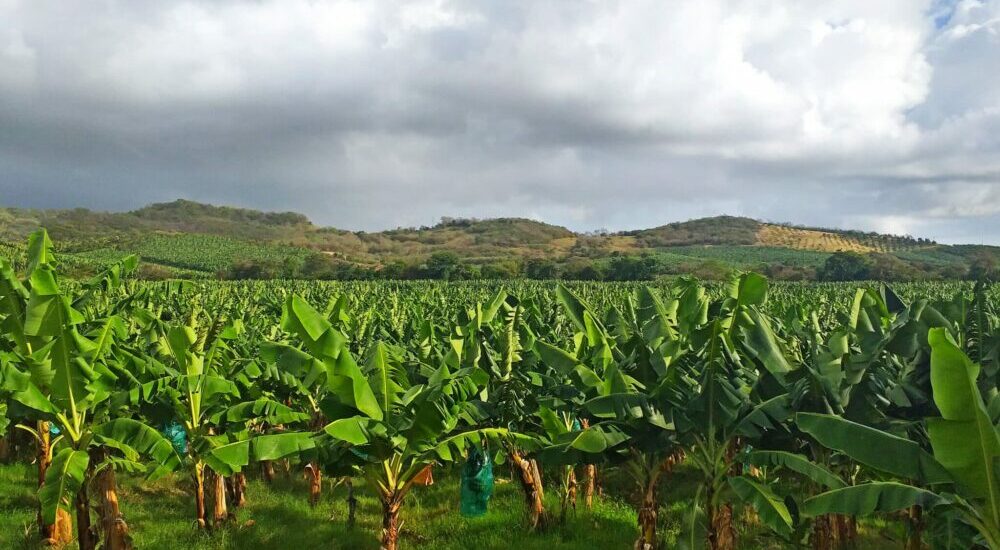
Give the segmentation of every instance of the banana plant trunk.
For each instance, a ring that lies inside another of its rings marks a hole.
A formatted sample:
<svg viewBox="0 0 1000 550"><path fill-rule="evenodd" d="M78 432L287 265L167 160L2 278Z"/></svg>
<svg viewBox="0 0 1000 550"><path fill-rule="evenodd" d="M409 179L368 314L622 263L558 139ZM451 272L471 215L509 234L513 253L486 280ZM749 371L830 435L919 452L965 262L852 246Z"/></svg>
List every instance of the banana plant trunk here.
<svg viewBox="0 0 1000 550"><path fill-rule="evenodd" d="M348 528L352 528L355 523L356 512L358 500L355 496L353 482L352 478L348 477L345 482L347 489L347 495L348 513L347 524Z"/></svg>
<svg viewBox="0 0 1000 550"><path fill-rule="evenodd" d="M835 550L853 545L857 537L857 529L855 517L838 514L826 514L817 517L813 520L812 527L809 537L809 545L812 550ZM827 450L817 446L812 446L812 454L819 463L825 466L829 466L829 454ZM813 493L821 489L814 488Z"/></svg>
<svg viewBox="0 0 1000 550"><path fill-rule="evenodd" d="M643 499L638 512L638 523L640 531L640 535L634 545L634 550L656 550L659 544L656 531L657 523L658 509L656 491L659 475L659 471L653 471L646 481L644 490Z"/></svg>
<svg viewBox="0 0 1000 550"><path fill-rule="evenodd" d="M586 464L584 467L583 492L585 505L588 510L592 508L593 502L593 498L596 482L596 465L592 464ZM585 418L581 418L581 426L583 430L589 429L589 419Z"/></svg>
<svg viewBox="0 0 1000 550"><path fill-rule="evenodd" d="M907 527L907 535L905 547L906 550L920 550L923 548L922 539L922 534L924 526L921 507L916 505L910 507L907 511L906 515Z"/></svg>
<svg viewBox="0 0 1000 550"><path fill-rule="evenodd" d="M740 463L734 459L742 445L740 438L734 438L726 443L722 462L716 465L716 469L713 477L710 482L707 498L708 537L710 550L734 550L736 546L736 534L733 518L733 508L731 504L722 500L720 491L727 476L741 475Z"/></svg>
<svg viewBox="0 0 1000 550"><path fill-rule="evenodd" d="M593 498L595 491L597 470L595 464L587 464L584 468L584 480L583 484L584 502L587 509L591 509L593 505Z"/></svg>
<svg viewBox="0 0 1000 550"><path fill-rule="evenodd" d="M118 499L116 479L114 469L109 466L102 469L95 477L95 482L100 498L99 513L104 543L103 550L130 550L134 547L128 533L128 526L121 513ZM106 457L107 451L103 448L92 453L93 463L98 464Z"/></svg>
<svg viewBox="0 0 1000 550"><path fill-rule="evenodd" d="M75 500L75 504L77 516L77 533L78 545L80 550L95 550L97 541L91 523L89 500L87 492L86 478L77 494Z"/></svg>
<svg viewBox="0 0 1000 550"><path fill-rule="evenodd" d="M517 449L509 452L511 464L517 469L518 477L524 496L529 518L529 525L532 530L543 528L547 522L547 517L544 506L544 496L542 482L538 474L537 465L533 460L527 460Z"/></svg>
<svg viewBox="0 0 1000 550"><path fill-rule="evenodd" d="M9 462L13 453L13 435L17 430L8 430L8 432L2 436L0 436L0 462L5 464Z"/></svg>
<svg viewBox="0 0 1000 550"><path fill-rule="evenodd" d="M401 526L400 517L400 511L402 504L402 497L395 494L382 496L383 515L382 520L382 529L381 550L397 550Z"/></svg>
<svg viewBox="0 0 1000 550"><path fill-rule="evenodd" d="M565 523L569 508L572 507L574 514L576 510L577 490L578 484L574 468L568 466L566 473L565 489L561 503L560 518L560 523Z"/></svg>
<svg viewBox="0 0 1000 550"><path fill-rule="evenodd" d="M322 472L318 465L311 463L306 465L305 471L310 484L309 489L309 503L311 507L315 507L320 501L322 485Z"/></svg>
<svg viewBox="0 0 1000 550"><path fill-rule="evenodd" d="M213 497L213 527L218 527L225 523L229 518L226 495L226 482L225 477L213 471L212 473Z"/></svg>
<svg viewBox="0 0 1000 550"><path fill-rule="evenodd" d="M841 548L853 546L856 542L858 534L857 529L857 522L855 516L838 515L836 523L837 527L837 538ZM921 530L923 525L921 520Z"/></svg>
<svg viewBox="0 0 1000 550"><path fill-rule="evenodd" d="M40 537L49 545L62 546L67 544L73 540L72 527L72 519L69 513L61 507L57 509L56 522L48 526L42 519L41 507L39 504L38 523L40 527ZM36 426L38 436L37 445L38 485L39 489L44 485L46 473L51 462L50 429L49 423L45 421L37 421Z"/></svg>
<svg viewBox="0 0 1000 550"><path fill-rule="evenodd" d="M719 496L716 492L717 484L715 480L710 480L706 494L706 506L708 546L710 550L733 550L735 546L735 531L733 525L733 517L731 504L720 502ZM729 470L727 465L724 472Z"/></svg>
<svg viewBox="0 0 1000 550"><path fill-rule="evenodd" d="M322 471L320 465L315 462L308 462L305 467L307 477L309 481L309 501L310 507L315 507L320 502L322 489ZM321 430L325 422L323 415L318 411L313 411L310 425L312 430Z"/></svg>
<svg viewBox="0 0 1000 550"><path fill-rule="evenodd" d="M262 461L261 463L262 473L265 481L269 483L273 482L275 477L275 473L274 466L272 461Z"/></svg>
<svg viewBox="0 0 1000 550"><path fill-rule="evenodd" d="M811 550L834 550L834 536L832 526L833 520L831 515L822 515L814 519L809 539Z"/></svg>
<svg viewBox="0 0 1000 550"><path fill-rule="evenodd" d="M245 506L246 502L246 487L247 483L245 474L241 471L236 473L226 480L229 500L233 508L239 508Z"/></svg>
<svg viewBox="0 0 1000 550"><path fill-rule="evenodd" d="M732 505L727 503L716 505L711 505L708 511L710 519L709 526L709 545L711 550L734 550L736 547L736 533L733 524L733 512Z"/></svg>
<svg viewBox="0 0 1000 550"><path fill-rule="evenodd" d="M203 463L199 461L195 463L194 482L195 480L195 493L196 519L198 528L203 529L207 528L205 501L205 486L204 482L205 468Z"/></svg>

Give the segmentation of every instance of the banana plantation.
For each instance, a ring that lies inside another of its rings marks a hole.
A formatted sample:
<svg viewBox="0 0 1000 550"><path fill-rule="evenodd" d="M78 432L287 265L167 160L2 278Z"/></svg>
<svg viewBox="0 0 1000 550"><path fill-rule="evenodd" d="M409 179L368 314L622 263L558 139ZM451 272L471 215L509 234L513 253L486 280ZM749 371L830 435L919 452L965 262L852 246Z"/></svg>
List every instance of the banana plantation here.
<svg viewBox="0 0 1000 550"><path fill-rule="evenodd" d="M168 484L176 491L188 529L225 548L237 516L290 471L304 503L328 507L333 486L346 505L328 520L366 534L361 543L322 540L322 547L436 548L417 536L425 494L451 483L446 507L455 518L466 512L467 473L484 463L494 468L499 498L476 493L492 515L500 505L510 518L497 544L540 539L579 525L601 505L627 508L624 549L813 548L819 550L860 547L1000 550L1000 397L997 392L1000 343L997 291L983 283L837 284L772 284L756 273L740 273L722 285L683 277L654 283L432 282L184 281L135 281L136 257L125 257L91 281L65 279L46 232L33 233L22 258L0 260L0 459L30 472L31 498L10 504L0 485L0 507L31 507L30 525L0 525L0 546L74 545L81 549L131 549L151 522L130 523L130 508L144 486Z"/></svg>

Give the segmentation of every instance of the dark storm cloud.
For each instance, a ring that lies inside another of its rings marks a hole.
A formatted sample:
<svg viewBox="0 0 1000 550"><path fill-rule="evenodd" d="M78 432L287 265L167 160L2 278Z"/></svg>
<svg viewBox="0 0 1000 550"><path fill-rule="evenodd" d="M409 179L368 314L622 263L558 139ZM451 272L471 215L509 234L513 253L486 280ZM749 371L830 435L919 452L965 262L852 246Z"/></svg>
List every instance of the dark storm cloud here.
<svg viewBox="0 0 1000 550"><path fill-rule="evenodd" d="M666 10L660 2L641 0L597 3L513 2L200 1L69 3L46 0L0 0L0 202L9 205L127 209L178 197L268 209L302 211L318 222L356 230L431 223L439 216L530 216L580 229L652 226L689 217L728 213L781 221L905 232L947 240L1000 241L1000 80L990 68L1000 63L1000 0L952 2L868 1L748 3L724 0L681 2Z"/></svg>

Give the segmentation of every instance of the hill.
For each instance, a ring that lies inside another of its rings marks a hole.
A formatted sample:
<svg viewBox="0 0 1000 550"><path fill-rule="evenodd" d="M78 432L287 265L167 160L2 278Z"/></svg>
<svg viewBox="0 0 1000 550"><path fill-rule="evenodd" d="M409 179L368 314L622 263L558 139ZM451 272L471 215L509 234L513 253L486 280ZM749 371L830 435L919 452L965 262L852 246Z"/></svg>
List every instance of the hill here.
<svg viewBox="0 0 1000 550"><path fill-rule="evenodd" d="M921 238L768 223L742 217L722 216L671 223L654 228L607 234L580 234L563 227L523 218L478 219L444 218L434 226L373 232L354 232L319 226L295 212L266 212L179 200L121 213L97 212L85 209L51 210L0 208L0 254L17 258L27 235L37 227L46 227L67 261L84 274L127 254L136 253L143 258L148 276L266 276L297 275L329 278L455 276L567 276L575 278L646 278L656 274L689 273L712 277L734 268L754 268L779 278L813 278L817 269L835 252L856 252L906 278L951 278L965 273L976 258L1000 256L996 247L940 245Z"/></svg>

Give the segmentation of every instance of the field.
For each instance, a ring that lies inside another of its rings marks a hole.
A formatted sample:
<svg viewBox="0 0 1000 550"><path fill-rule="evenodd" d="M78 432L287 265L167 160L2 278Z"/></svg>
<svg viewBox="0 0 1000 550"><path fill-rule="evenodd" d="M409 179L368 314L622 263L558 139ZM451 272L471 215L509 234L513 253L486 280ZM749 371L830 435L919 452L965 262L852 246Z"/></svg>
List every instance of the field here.
<svg viewBox="0 0 1000 550"><path fill-rule="evenodd" d="M73 254L74 258L93 261L99 265L108 265L131 253L138 254L145 261L161 265L189 270L208 275L227 269L237 261L280 262L288 258L297 258L304 259L308 252L300 248L275 246L266 246L231 238L217 236L193 234L152 234L139 239L130 246L120 246L113 248L100 248Z"/></svg>
<svg viewBox="0 0 1000 550"><path fill-rule="evenodd" d="M709 548L713 550L795 548L1000 548L1000 485L993 482L999 454L997 379L1000 368L1000 293L988 284L933 282L899 284L775 283L748 271L713 284L682 277L650 283L563 283L525 280L463 282L139 281L134 258L109 258L112 267L91 280L65 278L67 264L43 232L34 234L17 268L0 259L0 547L34 548L47 541L84 548L312 548ZM464 517L488 496L494 492L482 517ZM348 485L357 502L355 522L349 526Z"/></svg>
<svg viewBox="0 0 1000 550"><path fill-rule="evenodd" d="M818 267L829 257L829 253L810 250L802 250L762 246L684 246L667 249L657 255L658 259L666 265L683 265L699 260L712 260L727 266L731 266L744 269L763 265L774 264L808 267Z"/></svg>

